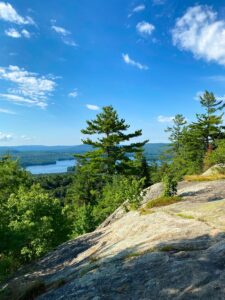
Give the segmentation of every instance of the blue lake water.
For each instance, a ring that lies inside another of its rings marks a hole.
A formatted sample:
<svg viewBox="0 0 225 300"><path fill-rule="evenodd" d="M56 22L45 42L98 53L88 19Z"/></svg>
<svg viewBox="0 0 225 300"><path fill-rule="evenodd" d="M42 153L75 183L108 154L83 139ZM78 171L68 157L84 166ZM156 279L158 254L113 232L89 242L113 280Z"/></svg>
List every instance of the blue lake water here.
<svg viewBox="0 0 225 300"><path fill-rule="evenodd" d="M25 169L35 175L40 174L52 174L63 173L67 172L67 168L70 167L75 166L75 160L64 160L60 161L56 161L56 163L55 164L41 165L29 166Z"/></svg>

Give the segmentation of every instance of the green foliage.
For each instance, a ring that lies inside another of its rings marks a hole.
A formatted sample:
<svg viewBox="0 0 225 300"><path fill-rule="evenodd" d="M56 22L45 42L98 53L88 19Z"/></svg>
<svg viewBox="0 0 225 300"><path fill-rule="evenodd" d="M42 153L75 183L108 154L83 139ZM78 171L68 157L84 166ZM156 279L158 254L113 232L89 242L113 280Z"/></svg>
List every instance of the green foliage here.
<svg viewBox="0 0 225 300"><path fill-rule="evenodd" d="M165 131L170 133L170 134L169 138L172 143L172 152L177 155L178 155L181 149L182 145L182 139L184 131L186 127L187 122L184 116L180 114L178 114L174 117L173 121L174 125L172 127L168 127Z"/></svg>
<svg viewBox="0 0 225 300"><path fill-rule="evenodd" d="M205 112L201 114L196 114L197 121L187 125L183 115L177 115L174 119L174 126L167 129L166 131L170 133L171 146L173 154L172 160L170 163L170 168L180 180L184 175L199 174L203 171L205 163L209 156L213 158L214 155L209 154L217 147L216 141L224 139L223 113L222 112L225 106L222 102L216 99L213 93L206 91L203 96L200 97L200 103Z"/></svg>
<svg viewBox="0 0 225 300"><path fill-rule="evenodd" d="M94 207L89 204L83 204L85 205L71 207L69 208L68 215L71 221L72 225L72 231L71 236L75 237L84 233L93 231L95 228L95 222L93 214L93 208Z"/></svg>
<svg viewBox="0 0 225 300"><path fill-rule="evenodd" d="M54 199L51 195L46 192L37 184L33 184L33 180L30 174L23 170L19 165L17 161L13 161L8 157L0 159L0 241L0 281L9 273L16 269L21 263L30 261L37 258L67 239L70 229L68 221L59 200Z"/></svg>
<svg viewBox="0 0 225 300"><path fill-rule="evenodd" d="M58 200L50 198L49 195L42 190L39 185L33 185L29 190L22 188L20 188L17 194L11 194L8 201L9 222L8 226L13 237L10 244L11 251L23 261L29 261L42 255L60 243L67 239L68 231L64 214L62 213L62 209Z"/></svg>
<svg viewBox="0 0 225 300"><path fill-rule="evenodd" d="M34 176L34 180L33 178L34 183L36 183L40 184L40 186L54 198L60 199L61 205L62 203L63 206L67 191L67 189L70 187L73 180L73 174L65 173L67 174L58 174L42 175Z"/></svg>
<svg viewBox="0 0 225 300"><path fill-rule="evenodd" d="M122 204L127 200L130 208L137 208L142 198L141 193L144 183L144 179L138 179L134 176L130 176L128 177L120 175L116 175L112 177L112 181L107 183L103 189L102 193L102 197L98 204L95 208L94 211L96 222L98 225L103 221Z"/></svg>
<svg viewBox="0 0 225 300"><path fill-rule="evenodd" d="M151 183L149 169L147 162L143 154L143 146L148 142L134 143L127 144L130 139L141 136L142 132L138 130L132 133L126 133L130 126L126 124L124 119L120 119L116 111L112 106L106 106L101 113L97 115L95 119L87 122L87 128L81 131L84 135L96 136L95 141L88 138L83 140L83 144L91 146L93 150L81 155L76 155L77 163L74 179L68 190L66 197L68 216L72 223L72 229L73 235L84 233L92 230L99 224L120 205L125 201L129 199L129 206L133 208L138 206L140 190Z"/></svg>
<svg viewBox="0 0 225 300"><path fill-rule="evenodd" d="M12 256L8 256L1 254L0 257L0 282L6 279L8 275L17 269L20 265L19 261Z"/></svg>
<svg viewBox="0 0 225 300"><path fill-rule="evenodd" d="M148 204L146 206L147 209L153 209L151 208L166 206L171 204L176 203L182 200L182 198L178 196L171 196L169 197L164 196L157 198L148 202Z"/></svg>
<svg viewBox="0 0 225 300"><path fill-rule="evenodd" d="M147 140L139 143L123 144L133 138L138 137L142 135L142 130L137 130L132 133L126 133L130 126L126 124L124 119L120 119L115 109L111 106L103 107L103 111L97 115L95 120L87 121L87 128L82 130L81 132L86 135L99 135L95 141L90 139L89 137L83 141L84 144L92 146L95 150L82 155L76 156L85 159L92 163L98 169L101 174L113 174L117 173L123 174L129 171L130 164L130 159L128 154L132 154L144 151L142 148L148 141Z"/></svg>
<svg viewBox="0 0 225 300"><path fill-rule="evenodd" d="M163 179L164 188L163 195L165 197L172 197L176 195L177 193L177 184L178 184L177 180L173 174L171 173L169 173L165 175Z"/></svg>
<svg viewBox="0 0 225 300"><path fill-rule="evenodd" d="M202 97L200 95L200 100L201 106L205 109L205 113L203 114L197 114L197 122L193 124L200 132L204 139L204 144L206 152L209 149L210 145L214 147L216 139L224 137L224 132L220 129L222 129L221 125L223 124L223 113L220 113L218 116L217 113L223 110L225 106L225 105L222 100L218 101L215 97L213 93L206 91L205 92Z"/></svg>
<svg viewBox="0 0 225 300"><path fill-rule="evenodd" d="M205 160L205 165L209 167L213 165L220 164L225 165L225 139L221 140L218 140L216 143L216 149L213 151L208 153L208 154Z"/></svg>
<svg viewBox="0 0 225 300"><path fill-rule="evenodd" d="M66 199L67 204L78 206L89 205L87 204L95 205L101 196L101 192L104 185L108 177L101 174L98 167L92 161L88 162L83 160L82 161L79 159L73 179L72 183L68 189Z"/></svg>

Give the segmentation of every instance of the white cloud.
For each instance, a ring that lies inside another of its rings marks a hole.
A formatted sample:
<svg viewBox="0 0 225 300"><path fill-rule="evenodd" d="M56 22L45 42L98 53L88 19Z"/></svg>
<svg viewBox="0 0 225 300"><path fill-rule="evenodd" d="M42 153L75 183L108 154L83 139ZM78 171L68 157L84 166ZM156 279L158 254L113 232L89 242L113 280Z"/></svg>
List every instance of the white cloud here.
<svg viewBox="0 0 225 300"><path fill-rule="evenodd" d="M28 30L24 29L21 31L21 34L26 38L30 38L31 36L30 32Z"/></svg>
<svg viewBox="0 0 225 300"><path fill-rule="evenodd" d="M16 104L30 106L37 106L43 109L47 107L47 103L34 100L29 99L24 97L13 94L0 94L0 98L5 99Z"/></svg>
<svg viewBox="0 0 225 300"><path fill-rule="evenodd" d="M69 46L77 47L78 45L72 38L68 37L64 37L63 39L62 37L62 41L65 42L63 43Z"/></svg>
<svg viewBox="0 0 225 300"><path fill-rule="evenodd" d="M17 13L17 11L13 8L11 4L4 2L0 2L0 19L1 19L8 22L14 23L20 25L34 25L35 23L31 17L27 16L28 17L23 17Z"/></svg>
<svg viewBox="0 0 225 300"><path fill-rule="evenodd" d="M64 44L75 47L78 46L76 42L75 42L71 36L71 32L66 29L65 28L54 25L51 26L51 27L53 31L57 33L60 37Z"/></svg>
<svg viewBox="0 0 225 300"><path fill-rule="evenodd" d="M10 110L6 109L0 108L0 113L8 114L15 115L16 113Z"/></svg>
<svg viewBox="0 0 225 300"><path fill-rule="evenodd" d="M145 10L145 8L146 8L144 4L141 4L137 6L132 9L132 11L128 16L128 18L132 17L133 14L138 13Z"/></svg>
<svg viewBox="0 0 225 300"><path fill-rule="evenodd" d="M136 26L136 28L139 34L144 35L151 35L154 30L155 30L155 26L145 21L141 21L143 22L139 22Z"/></svg>
<svg viewBox="0 0 225 300"><path fill-rule="evenodd" d="M74 91L73 91L68 94L69 97L76 98L78 95L78 89L74 89Z"/></svg>
<svg viewBox="0 0 225 300"><path fill-rule="evenodd" d="M5 133L1 132L0 133L0 142L5 142L9 141L13 139L13 136L10 134Z"/></svg>
<svg viewBox="0 0 225 300"><path fill-rule="evenodd" d="M140 12L144 10L145 10L145 5L143 4L141 4L137 6L132 10L134 13Z"/></svg>
<svg viewBox="0 0 225 300"><path fill-rule="evenodd" d="M169 123L173 121L174 117L175 116L165 116L161 115L157 117L157 121L161 123Z"/></svg>
<svg viewBox="0 0 225 300"><path fill-rule="evenodd" d="M53 30L57 33L63 36L67 36L71 34L71 32L62 27L57 26L53 25L52 24L52 28L51 26L52 30Z"/></svg>
<svg viewBox="0 0 225 300"><path fill-rule="evenodd" d="M21 135L20 138L25 141L30 141L34 138L32 138L26 135Z"/></svg>
<svg viewBox="0 0 225 300"><path fill-rule="evenodd" d="M20 38L21 36L20 32L19 32L15 29L14 28L10 28L10 29L5 30L5 34L10 37L15 38Z"/></svg>
<svg viewBox="0 0 225 300"><path fill-rule="evenodd" d="M207 6L199 6L190 7L182 17L178 19L174 28L172 32L174 45L178 46L180 49L192 52L197 59L201 58L209 62L212 61L216 62L220 64L225 65L225 20L218 20L217 14L211 7Z"/></svg>
<svg viewBox="0 0 225 300"><path fill-rule="evenodd" d="M43 108L47 107L47 102L48 98L52 93L55 90L56 84L52 76L42 76L36 73L29 72L24 69L17 66L10 66L7 68L0 67L0 80L4 80L10 82L8 83L13 84L13 87L8 89L6 93L0 94L1 98L4 98L15 103L27 105L34 105Z"/></svg>
<svg viewBox="0 0 225 300"><path fill-rule="evenodd" d="M25 29L24 29L20 32L14 28L10 28L6 30L5 29L5 34L10 37L15 38L22 38L20 37L30 38L31 36L30 32Z"/></svg>
<svg viewBox="0 0 225 300"><path fill-rule="evenodd" d="M88 104L86 104L86 107L90 110L95 110L96 111L100 109L100 107L96 105Z"/></svg>
<svg viewBox="0 0 225 300"><path fill-rule="evenodd" d="M148 66L142 64L131 59L128 54L122 54L123 61L127 64L134 66L140 69L141 70L148 70Z"/></svg>

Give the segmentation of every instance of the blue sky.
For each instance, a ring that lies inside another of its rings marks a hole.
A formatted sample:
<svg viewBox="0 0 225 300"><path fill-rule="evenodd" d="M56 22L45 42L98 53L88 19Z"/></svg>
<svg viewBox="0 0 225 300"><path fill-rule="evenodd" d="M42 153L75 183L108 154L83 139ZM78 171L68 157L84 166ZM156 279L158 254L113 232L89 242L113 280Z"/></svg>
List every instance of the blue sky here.
<svg viewBox="0 0 225 300"><path fill-rule="evenodd" d="M202 112L196 96L206 89L213 91L219 98L224 99L225 71L225 1L157 0L134 1L130 0L56 0L37 1L21 0L0 3L0 145L42 144L49 145L69 145L80 144L81 137L80 130L85 127L85 120L94 118L103 105L113 105L121 116L131 125L131 130L143 128L143 138L147 138L152 142L167 142L167 136L164 130L170 124L174 114L183 113L188 120L193 120L195 112Z"/></svg>

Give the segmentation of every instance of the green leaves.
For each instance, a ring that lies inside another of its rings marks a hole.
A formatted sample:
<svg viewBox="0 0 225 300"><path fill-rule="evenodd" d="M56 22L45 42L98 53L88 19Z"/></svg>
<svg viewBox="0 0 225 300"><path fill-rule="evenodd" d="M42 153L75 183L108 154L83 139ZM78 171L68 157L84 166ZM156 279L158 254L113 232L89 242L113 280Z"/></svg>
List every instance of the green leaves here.
<svg viewBox="0 0 225 300"><path fill-rule="evenodd" d="M21 261L29 261L42 255L58 244L66 240L68 234L68 230L65 217L62 212L62 209L58 200L50 198L49 195L42 190L39 185L33 185L30 189L20 188L17 194L12 194L9 198L8 202L9 220L8 226L14 237L14 243L12 251L21 257Z"/></svg>
<svg viewBox="0 0 225 300"><path fill-rule="evenodd" d="M196 115L196 121L187 125L184 117L180 114L175 116L174 121L174 127L168 127L166 131L170 133L170 137L173 156L172 164L170 165L170 169L172 170L182 178L183 175L188 174L198 174L202 172L204 165L204 159L210 151L214 150L217 146L216 141L219 140L224 139L223 113L221 113L225 106L222 102L217 100L213 93L206 91L200 98L200 103L205 112Z"/></svg>
<svg viewBox="0 0 225 300"><path fill-rule="evenodd" d="M18 165L17 161L13 161L8 157L0 160L0 240L0 273L5 275L24 262L28 262L39 257L68 238L69 230L69 224L59 201L50 196L37 184L32 184L32 177ZM1 270L5 266L6 269L2 271Z"/></svg>

